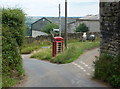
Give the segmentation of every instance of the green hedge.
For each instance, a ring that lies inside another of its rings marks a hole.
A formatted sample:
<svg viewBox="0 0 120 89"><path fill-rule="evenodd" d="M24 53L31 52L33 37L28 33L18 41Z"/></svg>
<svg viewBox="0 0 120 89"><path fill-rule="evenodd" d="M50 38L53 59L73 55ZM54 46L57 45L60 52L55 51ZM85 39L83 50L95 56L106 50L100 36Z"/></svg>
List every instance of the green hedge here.
<svg viewBox="0 0 120 89"><path fill-rule="evenodd" d="M21 9L3 9L2 12L2 86L5 87L9 87L15 85L20 78L24 75L24 71L22 65L22 59L20 53L20 47L22 46L24 38L25 24L25 15Z"/></svg>
<svg viewBox="0 0 120 89"><path fill-rule="evenodd" d="M9 26L10 30L9 30L13 36L13 38L15 38L19 46L22 46L23 42L23 40L25 33L24 35L26 27L25 22L25 15L21 9L3 9L2 12L2 24L7 24L5 25Z"/></svg>

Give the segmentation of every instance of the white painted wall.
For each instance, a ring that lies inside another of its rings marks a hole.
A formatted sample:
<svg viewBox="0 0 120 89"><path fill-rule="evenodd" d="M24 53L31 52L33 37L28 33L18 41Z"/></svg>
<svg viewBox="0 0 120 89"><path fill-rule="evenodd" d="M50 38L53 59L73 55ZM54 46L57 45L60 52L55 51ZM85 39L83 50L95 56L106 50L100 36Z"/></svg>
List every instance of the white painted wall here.
<svg viewBox="0 0 120 89"><path fill-rule="evenodd" d="M36 37L42 35L49 35L45 33L44 32L32 30L32 37Z"/></svg>

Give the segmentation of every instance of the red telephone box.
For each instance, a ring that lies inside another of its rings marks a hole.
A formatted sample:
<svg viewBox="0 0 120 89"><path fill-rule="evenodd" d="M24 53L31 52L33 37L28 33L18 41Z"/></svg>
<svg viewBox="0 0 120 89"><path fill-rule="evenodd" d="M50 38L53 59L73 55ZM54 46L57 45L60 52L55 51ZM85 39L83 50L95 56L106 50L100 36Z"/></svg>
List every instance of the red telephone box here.
<svg viewBox="0 0 120 89"><path fill-rule="evenodd" d="M63 50L63 38L61 37L54 37L53 40L53 44L52 55L53 57L57 55L55 54L58 54L62 52Z"/></svg>

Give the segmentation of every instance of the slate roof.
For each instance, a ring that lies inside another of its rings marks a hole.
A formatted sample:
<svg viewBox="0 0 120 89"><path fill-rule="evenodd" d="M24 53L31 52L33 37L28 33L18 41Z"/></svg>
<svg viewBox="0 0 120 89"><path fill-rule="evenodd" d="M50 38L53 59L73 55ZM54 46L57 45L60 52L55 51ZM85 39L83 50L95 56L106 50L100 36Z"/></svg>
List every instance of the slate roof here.
<svg viewBox="0 0 120 89"><path fill-rule="evenodd" d="M57 17L47 17L47 19L56 24L59 24L59 18ZM61 26L62 32L65 28L65 17L61 17ZM67 22L68 23L70 23L76 21L77 17L76 18L74 17L68 17Z"/></svg>
<svg viewBox="0 0 120 89"><path fill-rule="evenodd" d="M95 21L93 20L99 20L99 15L88 15L82 18L76 19L79 20L88 20L93 21L91 20Z"/></svg>
<svg viewBox="0 0 120 89"><path fill-rule="evenodd" d="M45 19L50 22L53 23L60 25L59 24L59 17L44 17L40 19L33 23L32 24L32 25L43 19ZM76 19L80 18L78 17L68 17L67 21L68 20L67 22L70 23L76 21ZM65 17L61 17L61 29L64 30L65 26Z"/></svg>
<svg viewBox="0 0 120 89"><path fill-rule="evenodd" d="M48 17L46 18L54 23L59 24L59 18L57 17ZM78 17L68 17L68 23L75 21L76 21L77 18L80 18ZM61 24L65 24L65 18L63 17L61 17Z"/></svg>

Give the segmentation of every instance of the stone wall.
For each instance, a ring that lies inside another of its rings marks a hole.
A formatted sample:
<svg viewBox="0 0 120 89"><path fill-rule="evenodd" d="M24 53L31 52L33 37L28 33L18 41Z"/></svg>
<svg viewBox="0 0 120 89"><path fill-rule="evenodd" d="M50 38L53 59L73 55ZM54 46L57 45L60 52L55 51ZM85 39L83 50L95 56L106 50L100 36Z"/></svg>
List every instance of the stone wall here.
<svg viewBox="0 0 120 89"><path fill-rule="evenodd" d="M52 41L52 36L50 35L40 35L42 36L34 37L26 37L26 41L27 43L31 43L35 41L44 41L45 40ZM81 40L82 38L83 33L68 33L68 40L75 40L73 39ZM86 34L89 34L87 35L92 34L96 34L94 35L98 38L100 38L100 33L98 32L91 32ZM64 34L62 32L62 36L64 39ZM57 36L57 35L56 34L56 36Z"/></svg>
<svg viewBox="0 0 120 89"><path fill-rule="evenodd" d="M114 56L118 55L120 52L120 2L100 2L100 17L101 15L100 19L100 23L101 27L100 26L102 40L100 50L101 48L101 54L104 53L108 53L113 55Z"/></svg>
<svg viewBox="0 0 120 89"><path fill-rule="evenodd" d="M51 41L52 40L52 36L50 35L40 35L42 36L32 37L25 37L25 42L28 43L32 43L36 41L45 41L46 40Z"/></svg>

